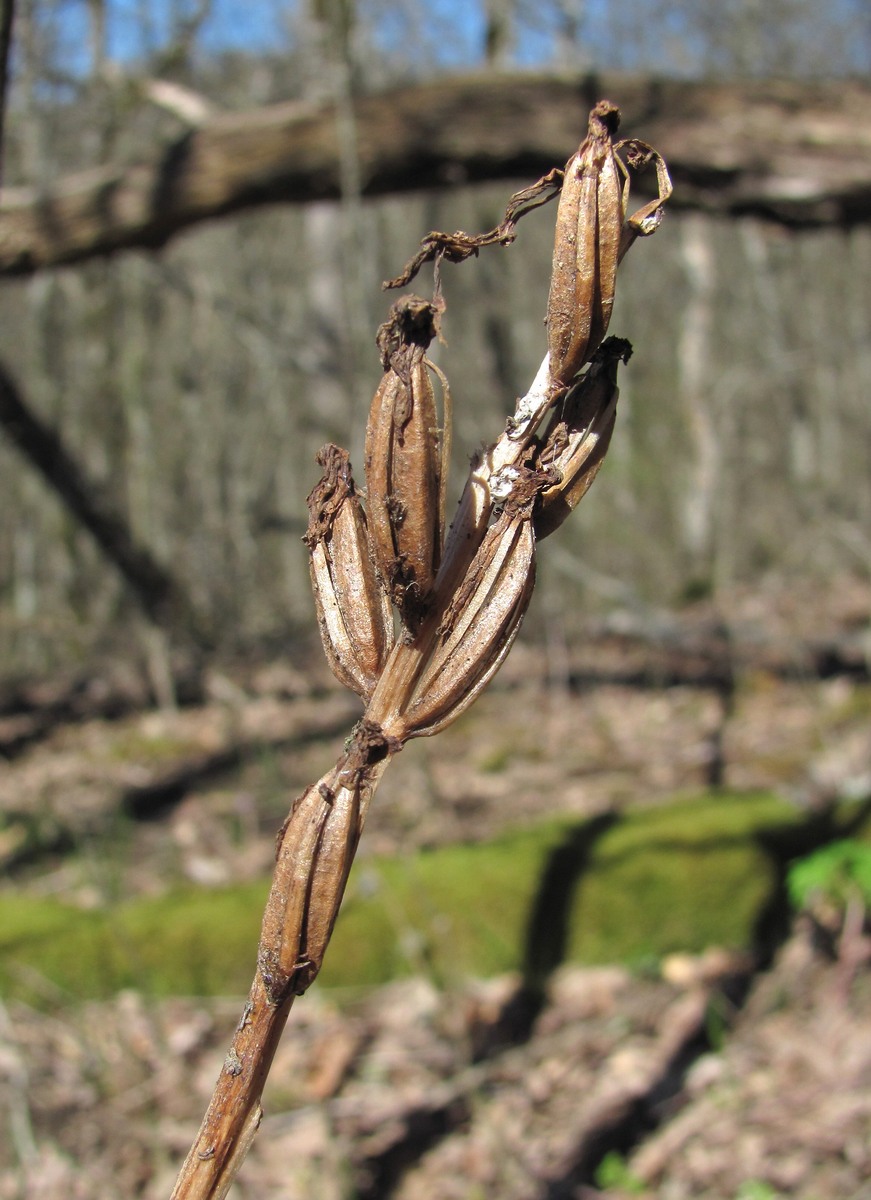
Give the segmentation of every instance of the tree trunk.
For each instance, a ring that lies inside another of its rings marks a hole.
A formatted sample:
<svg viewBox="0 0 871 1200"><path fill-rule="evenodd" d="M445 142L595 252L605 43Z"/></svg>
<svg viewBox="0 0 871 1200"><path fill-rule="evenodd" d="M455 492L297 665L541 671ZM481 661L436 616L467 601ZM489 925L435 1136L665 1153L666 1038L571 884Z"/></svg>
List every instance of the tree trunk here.
<svg viewBox="0 0 871 1200"><path fill-rule="evenodd" d="M0 426L12 442L37 470L77 521L89 531L111 563L117 568L131 588L146 615L156 625L181 634L202 648L209 648L211 639L203 619L195 612L182 586L141 544L137 544L127 523L101 492L99 486L89 479L64 444L59 435L28 407L10 374L0 364Z"/></svg>
<svg viewBox="0 0 871 1200"><path fill-rule="evenodd" d="M5 121L7 88L8 84L8 69L14 11L14 0L0 0L0 185L2 185L3 151L3 141Z"/></svg>

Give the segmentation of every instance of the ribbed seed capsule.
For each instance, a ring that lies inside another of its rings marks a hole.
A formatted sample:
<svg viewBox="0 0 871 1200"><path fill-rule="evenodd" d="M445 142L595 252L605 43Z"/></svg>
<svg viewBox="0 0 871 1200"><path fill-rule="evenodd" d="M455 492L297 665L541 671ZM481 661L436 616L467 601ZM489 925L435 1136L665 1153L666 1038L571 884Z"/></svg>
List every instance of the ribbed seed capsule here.
<svg viewBox="0 0 871 1200"><path fill-rule="evenodd" d="M298 798L279 838L276 867L263 918L257 964L272 1003L281 1003L294 986L295 975L307 965L307 957L304 951L306 916L310 898L313 867L328 819L331 815L339 769L335 768ZM347 819L352 811L347 803L342 806L341 816Z"/></svg>
<svg viewBox="0 0 871 1200"><path fill-rule="evenodd" d="M261 929L258 965L268 994L273 1003L281 1003L289 993L300 994L310 985L319 970L340 905L361 829L361 782L359 777L343 782L336 768L300 796L280 839L275 870Z"/></svg>
<svg viewBox="0 0 871 1200"><path fill-rule="evenodd" d="M392 306L390 319L379 329L378 340L385 372L371 406L366 435L367 510L375 560L384 585L406 624L413 627L419 619L439 565L443 538L447 463L449 451L450 399L445 379L424 355L437 331L437 307L415 296L404 296ZM441 427L430 371L437 373L443 388L443 422Z"/></svg>
<svg viewBox="0 0 871 1200"><path fill-rule="evenodd" d="M320 969L339 909L361 831L361 784L359 778L340 783L332 793L321 791L325 807L312 853L308 859L305 889L298 887L298 866L308 845L294 848L287 858L294 863L289 873L292 888L287 897L286 923L281 942L285 963L292 968L288 984L294 993L301 994L309 987ZM303 916L296 933L300 898L304 901ZM273 890L285 898L283 888L274 881ZM286 936L288 930L294 930L297 946ZM313 816L306 825L313 826L317 820ZM280 871L276 871L275 880L279 881Z"/></svg>
<svg viewBox="0 0 871 1200"><path fill-rule="evenodd" d="M544 445L537 458L537 465L558 475L559 481L543 488L539 494L534 519L536 535L540 540L555 531L578 504L593 483L607 451L614 425L618 395L616 380L618 362L627 362L632 350L631 345L623 339L609 338L600 346L587 372L573 387L559 406L544 437Z"/></svg>
<svg viewBox="0 0 871 1200"><path fill-rule="evenodd" d="M465 578L449 604L441 620L436 645L417 682L406 715L411 736L431 735L453 721L480 693L499 668L513 642L531 597L535 578L535 536L528 512L504 511L487 532Z"/></svg>
<svg viewBox="0 0 871 1200"><path fill-rule="evenodd" d="M393 644L393 620L389 604L379 584L369 542L365 516L352 479L348 454L337 446L327 445L319 452L317 461L324 471L323 478L308 497L310 520L305 539L310 551L310 570L321 637L328 662L339 681L368 700L382 671Z"/></svg>
<svg viewBox="0 0 871 1200"><path fill-rule="evenodd" d="M402 747L384 734L380 727L364 719L356 725L345 754L335 767L297 798L277 841L276 866L262 924L257 963L271 1003L281 1004L290 993L302 994L319 972L339 908L372 793L392 754Z"/></svg>
<svg viewBox="0 0 871 1200"><path fill-rule="evenodd" d="M568 386L587 361L606 334L611 315L626 209L626 172L614 153L612 137L619 125L619 110L608 101L600 101L590 113L588 136L566 166L558 210L552 275L547 318L551 378L559 385Z"/></svg>

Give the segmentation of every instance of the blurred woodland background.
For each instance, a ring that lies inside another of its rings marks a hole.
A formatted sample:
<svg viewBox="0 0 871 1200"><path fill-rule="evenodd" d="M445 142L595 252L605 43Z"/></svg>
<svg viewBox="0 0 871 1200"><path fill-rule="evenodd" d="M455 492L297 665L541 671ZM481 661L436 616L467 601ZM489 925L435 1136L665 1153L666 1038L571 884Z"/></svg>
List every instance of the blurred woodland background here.
<svg viewBox="0 0 871 1200"><path fill-rule="evenodd" d="M430 229L484 231L498 224L509 195L567 160L584 134L590 105L604 96L621 106L624 132L658 147L676 184L662 228L622 265L611 331L633 341L608 460L581 511L542 547L531 613L496 683L454 727L403 752L378 791L321 980L294 1012L273 1071L265 1124L237 1187L239 1197L551 1200L597 1194L738 1200L870 1200L871 688L871 8L866 0L174 0L16 0L5 99L0 229L0 1106L0 1199L165 1197L198 1124L250 977L277 830L294 795L323 773L360 709L331 679L319 647L302 536L322 443L346 445L361 481L364 419L381 370L374 337L394 296L382 292ZM515 244L442 271L447 307L438 357L454 395L454 495L477 446L495 438L541 362L555 205L524 217ZM811 863L810 883L790 892L794 861Z"/></svg>
<svg viewBox="0 0 871 1200"><path fill-rule="evenodd" d="M314 625L301 537L317 448L327 439L348 445L359 467L364 414L381 368L372 338L390 300L379 293L429 228L483 230L497 223L510 191L565 160L583 132L590 100L606 94L623 107L625 133L655 142L673 166L677 195L661 233L625 264L612 328L639 348L623 378L620 423L602 485L541 561L541 594L526 636L617 605L640 614L702 596L717 597L724 620L735 585L805 580L824 593L845 573L866 580L871 569L869 360L871 171L867 164L871 90L860 82L871 57L871 15L861 0L695 3L672 0L488 0L479 4L383 0L160 0L18 0L12 52L0 232L0 354L7 376L0 392L0 650L6 676L41 676L109 656L137 657L165 680L171 651L226 652L285 644ZM473 447L492 438L541 359L553 216L548 207L524 222L514 247L487 251L474 269L447 269L446 366L456 399L457 482Z"/></svg>

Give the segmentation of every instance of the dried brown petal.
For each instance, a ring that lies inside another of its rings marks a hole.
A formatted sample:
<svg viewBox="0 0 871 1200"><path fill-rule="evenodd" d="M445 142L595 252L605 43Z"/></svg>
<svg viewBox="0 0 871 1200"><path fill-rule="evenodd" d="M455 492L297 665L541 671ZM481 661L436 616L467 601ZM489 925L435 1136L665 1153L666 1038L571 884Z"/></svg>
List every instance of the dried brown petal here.
<svg viewBox="0 0 871 1200"><path fill-rule="evenodd" d="M443 425L439 424L438 408L430 375L435 369L424 354L437 331L438 308L414 296L405 296L393 306L390 320L378 332L385 372L371 406L366 437L367 507L375 560L386 589L408 627L416 624L422 613L439 564L444 530L445 493L450 417L450 396L443 376L438 372L443 388Z"/></svg>
<svg viewBox="0 0 871 1200"><path fill-rule="evenodd" d="M629 217L624 226L620 249L621 260L637 237L651 236L659 227L664 215L664 205L672 195L672 184L666 163L660 154L647 144L636 139L626 139L615 145L615 152L625 158L627 164L634 172L641 172L653 161L657 177L658 197L641 207Z"/></svg>
<svg viewBox="0 0 871 1200"><path fill-rule="evenodd" d="M436 644L418 679L406 715L411 737L435 733L455 719L480 693L499 668L516 635L533 591L535 572L535 535L527 512L505 510L487 532L465 578L448 605L440 622Z"/></svg>
<svg viewBox="0 0 871 1200"><path fill-rule="evenodd" d="M618 395L616 380L618 362L627 362L631 352L631 345L623 339L609 338L599 348L589 369L570 391L554 415L544 439L544 444L537 461L540 468L555 471L560 481L540 490L534 521L537 538L542 539L557 529L585 495L595 478L607 451L614 425Z"/></svg>
<svg viewBox="0 0 871 1200"><path fill-rule="evenodd" d="M370 548L365 516L354 486L347 452L329 444L319 452L318 462L324 469L324 476L309 497L310 523L306 538L310 553L310 570L321 637L329 664L339 681L366 699L370 698L393 644L393 621L389 605L379 584Z"/></svg>

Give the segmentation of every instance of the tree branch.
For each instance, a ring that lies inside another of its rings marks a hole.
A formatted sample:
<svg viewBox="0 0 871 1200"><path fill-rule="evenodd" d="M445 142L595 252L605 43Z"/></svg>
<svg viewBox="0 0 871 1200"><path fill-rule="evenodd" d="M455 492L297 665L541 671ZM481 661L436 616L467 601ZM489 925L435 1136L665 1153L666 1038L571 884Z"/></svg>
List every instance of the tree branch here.
<svg viewBox="0 0 871 1200"><path fill-rule="evenodd" d="M860 82L703 84L659 82L619 76L564 78L525 75L454 78L361 98L354 105L364 197L486 180L534 176L562 163L566 147L578 143L589 105L604 92L620 102L626 128L659 147L669 162L679 205L722 215L755 215L793 227L859 223L871 220L871 160L855 151L871 130L871 86ZM0 274L20 275L133 247L156 248L192 224L267 203L301 203L340 196L340 173L334 110L295 102L212 118L138 165L109 167L62 179L45 195L26 188L9 192L0 210Z"/></svg>

